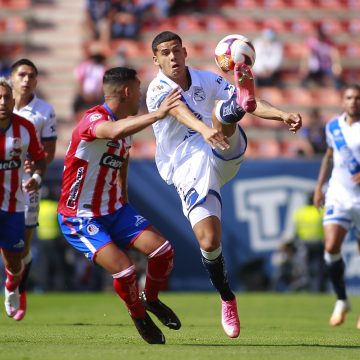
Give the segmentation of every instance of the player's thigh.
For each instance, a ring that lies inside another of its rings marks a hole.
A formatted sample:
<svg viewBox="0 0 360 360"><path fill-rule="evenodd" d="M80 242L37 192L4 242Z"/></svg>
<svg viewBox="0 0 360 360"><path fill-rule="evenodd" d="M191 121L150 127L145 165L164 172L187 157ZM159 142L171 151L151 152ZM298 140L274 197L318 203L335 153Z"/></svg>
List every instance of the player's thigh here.
<svg viewBox="0 0 360 360"><path fill-rule="evenodd" d="M128 256L120 249L118 247L115 243L111 242L103 247L96 251L94 255L93 262L102 267L107 271L112 274L116 274L128 268L132 265L132 262Z"/></svg>
<svg viewBox="0 0 360 360"><path fill-rule="evenodd" d="M166 240L151 224L149 227L148 227L140 233L136 240L132 243L133 248L134 248L147 256L164 244Z"/></svg>
<svg viewBox="0 0 360 360"><path fill-rule="evenodd" d="M340 224L334 223L327 223L324 227L324 231L325 251L332 254L336 254L341 252L341 247L348 230Z"/></svg>

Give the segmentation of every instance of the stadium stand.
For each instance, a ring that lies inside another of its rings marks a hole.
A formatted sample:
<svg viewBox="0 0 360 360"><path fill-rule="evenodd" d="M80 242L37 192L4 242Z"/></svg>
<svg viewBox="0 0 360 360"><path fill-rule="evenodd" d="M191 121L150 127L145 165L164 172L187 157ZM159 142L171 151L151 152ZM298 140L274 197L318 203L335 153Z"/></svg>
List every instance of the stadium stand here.
<svg viewBox="0 0 360 360"><path fill-rule="evenodd" d="M113 40L109 50L109 64L114 65L118 64L120 51L125 56L126 62L137 69L143 82L143 92L156 70L151 61L150 43L155 34L165 30L170 30L180 32L188 49L190 65L219 72L214 63L213 52L216 44L222 37L232 33L241 33L253 40L265 26L272 26L278 33L285 46L285 55L282 72L283 88L265 88L258 91L260 95L274 104L306 114L310 111L315 101L323 107L326 114L335 114L338 109L339 94L332 88L301 89L298 73L300 60L305 39L312 34L317 24L322 23L340 51L345 81L360 81L360 67L358 59L360 54L360 0L234 0L220 1L203 0L197 2L197 6L192 13L187 5L185 13L177 10L177 14L165 19L144 18L139 41ZM32 58L42 71L42 76L40 88L43 94L54 106L60 120L59 127L60 139L58 157L62 156L68 140L72 124L71 102L75 91L75 84L72 71L85 55L89 44L84 44L81 34L81 27L85 5L85 0L0 0L1 11L0 16L0 53L13 58L25 55ZM279 128L275 125L266 127L248 116L243 124L256 139L275 139L279 144L280 151L288 151L289 146L281 145L282 140L287 143L287 131ZM137 140L145 144L136 144L136 156L153 157L153 147L148 145L152 140L151 130ZM260 148L254 145L249 154L256 156L256 149ZM271 150L274 155L279 152Z"/></svg>

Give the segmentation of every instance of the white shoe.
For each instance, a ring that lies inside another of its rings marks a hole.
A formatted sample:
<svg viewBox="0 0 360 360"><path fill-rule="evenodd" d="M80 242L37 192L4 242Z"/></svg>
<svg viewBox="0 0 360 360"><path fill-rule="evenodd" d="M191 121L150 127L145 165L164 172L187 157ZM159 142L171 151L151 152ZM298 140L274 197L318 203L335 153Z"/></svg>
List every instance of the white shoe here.
<svg viewBox="0 0 360 360"><path fill-rule="evenodd" d="M340 325L345 321L346 313L350 311L351 310L351 306L348 300L337 300L332 314L330 318L329 323L331 326L338 326Z"/></svg>
<svg viewBox="0 0 360 360"><path fill-rule="evenodd" d="M19 292L18 288L11 292L5 287L5 302L4 302L7 315L10 317L12 317L15 315L19 308L20 303L19 296Z"/></svg>

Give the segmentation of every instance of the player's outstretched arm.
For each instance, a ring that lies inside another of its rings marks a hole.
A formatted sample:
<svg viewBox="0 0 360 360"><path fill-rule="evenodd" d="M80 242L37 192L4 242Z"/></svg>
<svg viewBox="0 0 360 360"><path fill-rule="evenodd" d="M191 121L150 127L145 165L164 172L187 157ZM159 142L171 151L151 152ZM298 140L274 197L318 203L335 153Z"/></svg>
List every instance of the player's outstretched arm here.
<svg viewBox="0 0 360 360"><path fill-rule="evenodd" d="M201 134L206 142L213 148L217 147L223 150L229 147L227 139L222 132L214 128L208 127L204 122L197 119L184 103L180 102L179 106L175 108L171 109L170 114L177 119L180 123L193 130Z"/></svg>
<svg viewBox="0 0 360 360"><path fill-rule="evenodd" d="M179 100L181 96L179 91L175 89L170 92L168 96L164 99L159 108L159 109L151 113L146 114L138 116L130 116L124 119L120 119L114 122L104 122L100 124L96 127L96 137L104 139L115 139L124 138L128 136L132 135L142 130L148 126L159 120L163 118L167 115L170 110L178 106Z"/></svg>
<svg viewBox="0 0 360 360"><path fill-rule="evenodd" d="M301 128L302 124L302 119L300 114L296 113L289 113L278 109L266 101L261 99L256 99L257 103L256 110L252 114L262 118L267 119L273 120L282 121L289 126L289 130L293 132L297 131Z"/></svg>

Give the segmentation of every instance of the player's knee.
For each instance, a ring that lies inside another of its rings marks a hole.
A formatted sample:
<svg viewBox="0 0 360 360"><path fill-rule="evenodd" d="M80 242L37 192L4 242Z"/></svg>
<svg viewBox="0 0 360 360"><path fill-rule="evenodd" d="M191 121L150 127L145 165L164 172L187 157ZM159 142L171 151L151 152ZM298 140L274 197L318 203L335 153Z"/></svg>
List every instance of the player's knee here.
<svg viewBox="0 0 360 360"><path fill-rule="evenodd" d="M216 119L223 124L227 125L237 123L244 116L246 112L239 106L238 105L236 101L236 97L235 93L232 97L225 101L220 101L216 104L215 113Z"/></svg>

